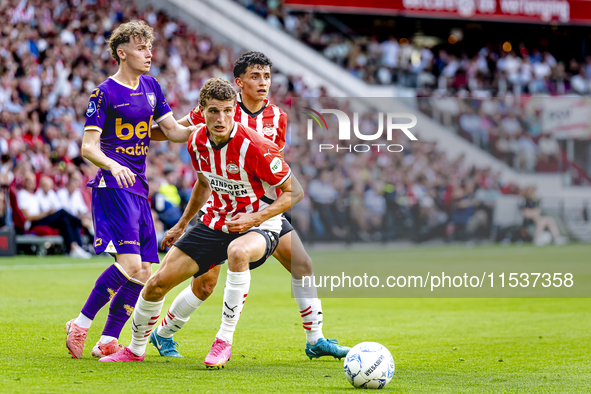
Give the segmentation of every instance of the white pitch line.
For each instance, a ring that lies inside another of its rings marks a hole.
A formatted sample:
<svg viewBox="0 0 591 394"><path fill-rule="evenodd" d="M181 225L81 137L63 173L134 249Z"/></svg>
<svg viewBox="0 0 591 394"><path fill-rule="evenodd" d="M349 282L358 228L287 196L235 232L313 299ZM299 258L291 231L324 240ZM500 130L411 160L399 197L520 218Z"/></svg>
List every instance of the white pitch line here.
<svg viewBox="0 0 591 394"><path fill-rule="evenodd" d="M71 263L65 264L50 264L32 265L28 264L16 265L4 266L0 265L0 271L26 270L47 269L69 269L94 268L103 267L111 264L108 262L82 263L75 264Z"/></svg>

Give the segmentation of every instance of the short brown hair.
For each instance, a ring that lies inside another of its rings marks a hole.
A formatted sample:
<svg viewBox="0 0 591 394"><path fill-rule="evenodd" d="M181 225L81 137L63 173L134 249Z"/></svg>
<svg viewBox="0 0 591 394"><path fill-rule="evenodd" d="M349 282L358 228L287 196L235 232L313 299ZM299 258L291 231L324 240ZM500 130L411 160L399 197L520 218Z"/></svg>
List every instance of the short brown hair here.
<svg viewBox="0 0 591 394"><path fill-rule="evenodd" d="M232 100L236 103L237 94L230 82L224 79L220 78L210 78L205 84L202 88L200 92L199 103L202 107L206 107L206 102L211 99L215 99L223 101L228 100Z"/></svg>
<svg viewBox="0 0 591 394"><path fill-rule="evenodd" d="M129 43L132 37L137 40L141 41L145 40L151 43L154 41L153 29L144 21L140 20L135 20L122 24L114 30L109 39L109 44L112 56L120 65L120 59L117 53L117 50L120 45Z"/></svg>

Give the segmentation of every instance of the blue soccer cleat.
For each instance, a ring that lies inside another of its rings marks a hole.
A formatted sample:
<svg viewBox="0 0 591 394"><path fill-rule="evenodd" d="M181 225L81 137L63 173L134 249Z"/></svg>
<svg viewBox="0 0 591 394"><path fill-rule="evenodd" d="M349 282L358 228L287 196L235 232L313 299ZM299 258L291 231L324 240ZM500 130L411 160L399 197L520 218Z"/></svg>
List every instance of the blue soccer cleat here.
<svg viewBox="0 0 591 394"><path fill-rule="evenodd" d="M350 349L349 347L343 346L338 345L338 339L326 339L322 338L314 345L307 343L305 350L306 354L310 359L317 358L324 356L332 356L339 359L346 356Z"/></svg>
<svg viewBox="0 0 591 394"><path fill-rule="evenodd" d="M166 338L160 337L157 333L157 328L152 331L149 338L149 341L159 352L161 356L166 357L184 357L175 349L178 347L178 343L174 341L172 337L170 338Z"/></svg>

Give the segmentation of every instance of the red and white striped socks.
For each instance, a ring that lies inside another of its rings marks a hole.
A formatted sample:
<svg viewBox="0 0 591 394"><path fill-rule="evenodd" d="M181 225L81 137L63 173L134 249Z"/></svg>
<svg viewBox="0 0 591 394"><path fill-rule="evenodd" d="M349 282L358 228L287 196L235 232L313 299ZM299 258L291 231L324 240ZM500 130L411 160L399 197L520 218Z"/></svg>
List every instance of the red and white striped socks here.
<svg viewBox="0 0 591 394"><path fill-rule="evenodd" d="M184 326L185 323L189 321L190 317L201 305L204 301L200 300L192 291L191 284L176 297L163 320L161 325L158 329L157 333L160 337L167 338L171 337Z"/></svg>
<svg viewBox="0 0 591 394"><path fill-rule="evenodd" d="M323 319L323 315L321 302L317 297L316 289L312 286L304 287L303 279L296 279L292 277L291 279L292 285L292 290L302 318L302 325L305 330L307 342L314 346L320 338L324 338L322 331Z"/></svg>
<svg viewBox="0 0 591 394"><path fill-rule="evenodd" d="M142 356L145 352L150 333L158 321L164 301L164 299L160 301L154 302L146 301L141 294L134 310L132 322L132 339L128 349L137 356Z"/></svg>
<svg viewBox="0 0 591 394"><path fill-rule="evenodd" d="M222 317L222 323L216 337L228 343L232 343L233 337L244 303L249 291L251 276L249 270L242 272L232 272L228 269L226 284L224 291Z"/></svg>
<svg viewBox="0 0 591 394"><path fill-rule="evenodd" d="M305 330L307 342L314 346L320 338L324 338L322 331L323 317L321 301L316 298L312 299L308 298L296 298L302 320L302 325Z"/></svg>

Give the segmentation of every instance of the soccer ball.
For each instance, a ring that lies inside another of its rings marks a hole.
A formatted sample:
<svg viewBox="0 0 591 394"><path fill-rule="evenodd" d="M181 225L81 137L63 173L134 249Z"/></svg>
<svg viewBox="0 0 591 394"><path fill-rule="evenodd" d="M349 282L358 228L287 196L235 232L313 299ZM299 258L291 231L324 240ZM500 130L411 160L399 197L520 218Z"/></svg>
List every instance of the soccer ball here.
<svg viewBox="0 0 591 394"><path fill-rule="evenodd" d="M348 353L344 362L344 371L347 379L355 388L383 388L392 379L395 368L393 357L386 347L374 342L363 342L353 347Z"/></svg>

